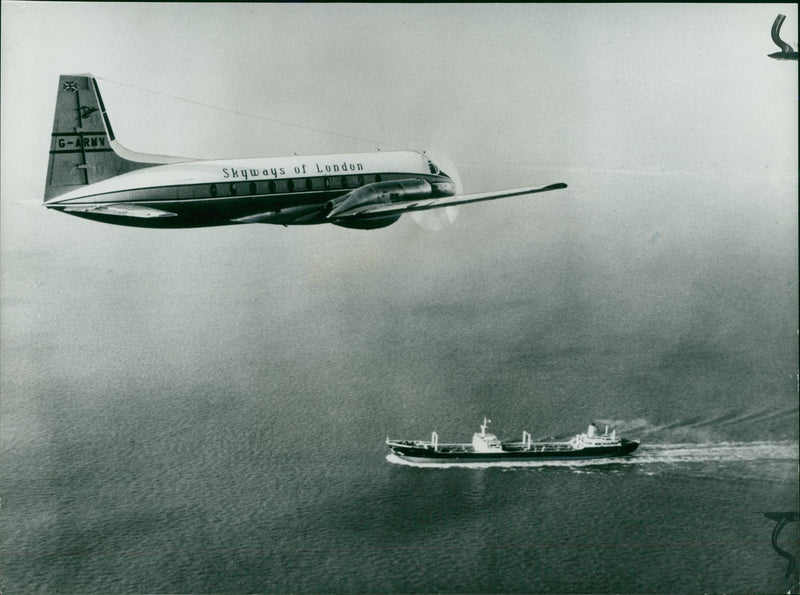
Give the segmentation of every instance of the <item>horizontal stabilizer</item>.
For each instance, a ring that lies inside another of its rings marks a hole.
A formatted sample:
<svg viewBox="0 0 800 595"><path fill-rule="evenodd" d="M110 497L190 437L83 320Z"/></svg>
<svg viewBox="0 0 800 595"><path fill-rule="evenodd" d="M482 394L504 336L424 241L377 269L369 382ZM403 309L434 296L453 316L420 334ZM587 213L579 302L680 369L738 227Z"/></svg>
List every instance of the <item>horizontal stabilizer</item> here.
<svg viewBox="0 0 800 595"><path fill-rule="evenodd" d="M135 204L127 204L76 205L70 206L63 209L65 212L76 213L88 213L102 215L108 215L141 218L173 217L178 215L171 212Z"/></svg>

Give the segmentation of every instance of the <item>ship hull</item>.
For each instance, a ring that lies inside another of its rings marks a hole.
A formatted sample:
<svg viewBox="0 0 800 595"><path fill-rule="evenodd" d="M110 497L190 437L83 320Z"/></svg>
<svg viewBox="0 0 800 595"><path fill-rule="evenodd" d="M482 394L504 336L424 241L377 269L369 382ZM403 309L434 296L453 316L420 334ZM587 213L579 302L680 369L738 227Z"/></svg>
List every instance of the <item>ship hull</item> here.
<svg viewBox="0 0 800 595"><path fill-rule="evenodd" d="M443 445L438 449L410 444L392 443L391 452L401 459L410 462L429 464L475 463L553 461L596 459L612 458L628 456L638 448L638 442L623 439L621 445L589 447L576 449L557 448L535 445L530 449L504 450L499 452L474 452L470 445Z"/></svg>

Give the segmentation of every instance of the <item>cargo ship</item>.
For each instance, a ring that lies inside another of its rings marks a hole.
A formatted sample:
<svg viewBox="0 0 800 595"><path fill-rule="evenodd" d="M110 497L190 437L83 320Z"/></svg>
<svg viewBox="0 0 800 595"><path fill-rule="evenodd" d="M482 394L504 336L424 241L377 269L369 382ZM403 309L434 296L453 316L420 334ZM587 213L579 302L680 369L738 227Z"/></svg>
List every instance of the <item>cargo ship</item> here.
<svg viewBox="0 0 800 595"><path fill-rule="evenodd" d="M521 442L501 442L496 435L486 430L490 422L485 417L480 432L474 432L471 443L440 443L436 432L432 433L431 440L395 440L387 437L386 442L392 453L401 461L425 464L512 462L613 458L630 455L638 448L639 442L618 437L615 429L609 434L607 425L602 435L594 423L589 425L586 432L578 434L567 442L547 441L534 441L527 431L523 432Z"/></svg>

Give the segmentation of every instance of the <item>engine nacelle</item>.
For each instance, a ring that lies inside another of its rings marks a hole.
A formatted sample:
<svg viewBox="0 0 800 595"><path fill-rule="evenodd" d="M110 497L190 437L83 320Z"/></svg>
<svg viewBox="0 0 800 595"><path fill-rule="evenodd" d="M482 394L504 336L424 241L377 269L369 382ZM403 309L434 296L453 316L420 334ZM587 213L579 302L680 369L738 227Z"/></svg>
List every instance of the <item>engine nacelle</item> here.
<svg viewBox="0 0 800 595"><path fill-rule="evenodd" d="M401 215L397 214L387 216L361 219L344 219L333 221L333 224L345 228L366 230L377 229L387 227L400 219Z"/></svg>
<svg viewBox="0 0 800 595"><path fill-rule="evenodd" d="M384 204L429 198L433 196L433 188L427 181L419 179L407 179L378 182L362 186L340 197L327 202L325 206L325 210L329 218L363 206L378 204Z"/></svg>

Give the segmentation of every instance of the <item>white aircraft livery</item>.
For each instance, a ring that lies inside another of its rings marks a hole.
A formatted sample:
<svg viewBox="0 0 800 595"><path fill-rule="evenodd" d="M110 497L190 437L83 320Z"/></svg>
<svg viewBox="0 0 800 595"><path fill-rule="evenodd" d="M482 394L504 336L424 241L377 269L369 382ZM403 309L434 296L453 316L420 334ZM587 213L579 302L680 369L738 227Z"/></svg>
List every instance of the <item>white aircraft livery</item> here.
<svg viewBox="0 0 800 595"><path fill-rule="evenodd" d="M397 221L403 213L566 188L564 183L483 193L458 195L455 181L422 153L407 151L217 160L196 160L136 153L123 148L116 140L95 78L90 75L61 75L59 81L44 200L47 208L107 223L144 227L195 227L250 223L297 225L327 223L355 229L383 228Z"/></svg>

